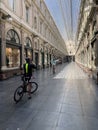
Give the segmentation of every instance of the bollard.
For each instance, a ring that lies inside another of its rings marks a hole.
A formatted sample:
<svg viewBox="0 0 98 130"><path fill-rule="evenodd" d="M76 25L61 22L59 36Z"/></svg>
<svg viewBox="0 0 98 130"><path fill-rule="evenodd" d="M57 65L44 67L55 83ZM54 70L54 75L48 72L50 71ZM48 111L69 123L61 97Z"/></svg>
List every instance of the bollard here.
<svg viewBox="0 0 98 130"><path fill-rule="evenodd" d="M97 73L97 86L98 84L98 71Z"/></svg>

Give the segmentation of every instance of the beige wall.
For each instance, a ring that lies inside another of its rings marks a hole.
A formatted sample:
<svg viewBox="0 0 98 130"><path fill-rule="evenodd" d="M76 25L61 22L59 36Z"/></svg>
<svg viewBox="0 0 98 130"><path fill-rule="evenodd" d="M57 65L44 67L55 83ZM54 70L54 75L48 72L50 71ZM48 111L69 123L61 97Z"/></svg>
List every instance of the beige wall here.
<svg viewBox="0 0 98 130"><path fill-rule="evenodd" d="M64 41L61 36L60 32L59 32L57 27L54 21L53 20L51 15L48 9L45 4L44 0L41 0L41 6L40 4L40 0L16 0L15 6L14 10L12 9L10 5L9 0L1 0L1 7L0 5L2 16L4 15L8 15L8 14L12 17L12 21L5 20L5 40L6 38L6 34L10 29L14 29L18 34L20 39L20 44L24 45L25 39L27 37L29 37L32 43L32 46L33 50L39 54L39 57L41 57L40 55L40 51L43 47L46 42L48 43L50 48L54 48L58 50L59 53L63 56L67 55L67 50ZM29 9L29 17L28 22L26 22L26 5ZM37 20L36 23L34 21L34 20L35 16ZM35 23L36 25L37 23L37 28L35 28ZM39 61L39 65L41 62L42 61ZM37 37L33 37L36 35L37 35ZM23 55L22 53L22 57L24 58ZM24 59L23 59L22 63L23 63ZM51 52L52 51L48 52L51 53Z"/></svg>
<svg viewBox="0 0 98 130"><path fill-rule="evenodd" d="M81 7L78 24L77 37L77 46L78 46L76 54L76 62L77 62L85 67L87 67L87 68L92 70L95 71L93 72L98 71L98 54L96 50L98 50L98 46L97 45L98 41L97 34L95 36L95 33L98 29L98 11L96 9L97 6L92 6L97 4L92 0L92 4L90 3L91 1L86 1L82 0L81 3ZM94 42L95 37L96 39Z"/></svg>

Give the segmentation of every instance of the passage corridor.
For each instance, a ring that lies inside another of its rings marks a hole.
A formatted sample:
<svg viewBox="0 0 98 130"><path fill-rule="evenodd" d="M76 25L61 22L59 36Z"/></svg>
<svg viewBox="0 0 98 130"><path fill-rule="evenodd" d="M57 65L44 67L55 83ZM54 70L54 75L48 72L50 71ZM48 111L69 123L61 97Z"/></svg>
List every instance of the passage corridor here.
<svg viewBox="0 0 98 130"><path fill-rule="evenodd" d="M23 99L17 104L13 101L13 95L15 90L21 83L20 76L17 76L13 78L3 81L0 82L0 130L98 130L98 87L95 83L95 81L88 77L88 75L81 70L77 65L76 63L72 62L73 63L59 65L57 66L55 75L52 74L52 70L48 68L46 69L34 72L35 79L38 83L39 84L39 88L37 92L33 95L31 100L27 100L27 95L24 95Z"/></svg>

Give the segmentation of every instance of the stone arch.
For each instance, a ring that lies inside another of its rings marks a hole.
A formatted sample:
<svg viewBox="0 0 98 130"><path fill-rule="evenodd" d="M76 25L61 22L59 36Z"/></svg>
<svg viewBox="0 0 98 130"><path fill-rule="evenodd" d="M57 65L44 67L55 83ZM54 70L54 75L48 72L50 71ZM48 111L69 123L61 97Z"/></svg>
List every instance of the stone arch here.
<svg viewBox="0 0 98 130"><path fill-rule="evenodd" d="M29 37L26 37L25 44L26 47L31 48L32 47L32 43Z"/></svg>
<svg viewBox="0 0 98 130"><path fill-rule="evenodd" d="M12 43L19 44L20 44L20 39L18 33L13 29L11 29L7 31L6 36L6 40Z"/></svg>
<svg viewBox="0 0 98 130"><path fill-rule="evenodd" d="M26 37L24 45L25 50L24 55L25 53L25 57L29 57L29 58L33 59L33 52L32 43L29 37Z"/></svg>

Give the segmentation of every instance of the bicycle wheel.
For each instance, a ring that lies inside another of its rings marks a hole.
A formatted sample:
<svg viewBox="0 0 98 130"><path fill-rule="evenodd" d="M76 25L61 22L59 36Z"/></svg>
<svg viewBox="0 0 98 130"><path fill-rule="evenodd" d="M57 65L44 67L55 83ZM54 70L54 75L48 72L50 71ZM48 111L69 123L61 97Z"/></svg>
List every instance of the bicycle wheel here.
<svg viewBox="0 0 98 130"><path fill-rule="evenodd" d="M14 96L14 100L16 103L20 101L23 96L24 91L23 93L23 88L24 87L20 86L15 90Z"/></svg>
<svg viewBox="0 0 98 130"><path fill-rule="evenodd" d="M31 90L31 94L32 94L37 91L38 87L38 84L35 82L31 82L32 86Z"/></svg>

